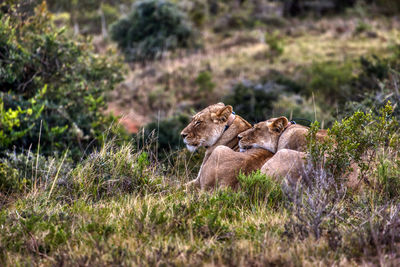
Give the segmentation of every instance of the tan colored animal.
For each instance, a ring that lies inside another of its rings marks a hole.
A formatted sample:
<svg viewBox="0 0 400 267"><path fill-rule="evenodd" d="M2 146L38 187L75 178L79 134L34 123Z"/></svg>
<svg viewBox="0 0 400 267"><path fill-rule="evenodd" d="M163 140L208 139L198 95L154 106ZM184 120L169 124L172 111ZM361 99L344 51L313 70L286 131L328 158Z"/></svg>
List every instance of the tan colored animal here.
<svg viewBox="0 0 400 267"><path fill-rule="evenodd" d="M190 151L194 151L201 146L206 147L205 157L204 158L197 178L187 185L191 185L200 186L200 177L205 164L209 159L214 150L219 146L224 146L236 151L239 149L237 135L242 132L252 127L251 124L239 116L232 113L232 106L221 103L211 105L194 115L189 125L182 130L181 135L187 147Z"/></svg>
<svg viewBox="0 0 400 267"><path fill-rule="evenodd" d="M305 152L302 152L289 149L281 149L269 160L261 167L261 172L271 177L282 178L286 178L286 181L291 185L295 185L306 173L307 160L306 159L307 156Z"/></svg>
<svg viewBox="0 0 400 267"><path fill-rule="evenodd" d="M294 185L306 174L307 156L305 152L306 146L306 135L309 128L299 125L291 125L285 117L278 117L257 124L252 128L238 135L240 148L243 152L247 149L262 148L272 152L276 152L274 156L265 163L261 168L261 172L269 176L279 178L286 178L290 185ZM353 164L353 172L350 173L347 185L356 190L359 184L357 178L360 170ZM319 140L323 140L327 135L327 130L319 130L316 136Z"/></svg>
<svg viewBox="0 0 400 267"><path fill-rule="evenodd" d="M236 189L238 184L238 180L237 178L240 172L247 174L260 169L268 159L269 160L274 154L264 149L251 149L244 152L236 152L225 146L217 146L212 153L209 158L202 167L196 180L195 179L196 186L204 190L212 189L216 187L229 187Z"/></svg>
<svg viewBox="0 0 400 267"><path fill-rule="evenodd" d="M273 118L255 125L250 129L245 132L241 133L238 137L240 141L240 149L245 150L251 148L262 148L274 153L282 149L289 149L299 151L306 151L306 144L307 146L306 138L309 128L301 125L290 123L286 117L281 117L277 118ZM316 136L319 139L323 140L327 134L326 130L320 130Z"/></svg>

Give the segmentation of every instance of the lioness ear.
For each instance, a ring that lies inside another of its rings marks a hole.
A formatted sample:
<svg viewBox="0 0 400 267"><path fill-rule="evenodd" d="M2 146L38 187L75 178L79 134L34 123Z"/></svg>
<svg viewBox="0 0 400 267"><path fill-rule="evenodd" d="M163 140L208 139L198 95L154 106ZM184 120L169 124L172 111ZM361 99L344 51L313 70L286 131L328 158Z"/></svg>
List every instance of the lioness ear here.
<svg viewBox="0 0 400 267"><path fill-rule="evenodd" d="M218 110L216 113L212 113L211 115L211 119L216 123L221 122L226 122L231 114L232 114L232 110L233 110L232 106L228 105L227 105Z"/></svg>
<svg viewBox="0 0 400 267"><path fill-rule="evenodd" d="M289 122L287 118L285 117L279 117L268 125L269 128L273 131L278 133L282 133L288 124Z"/></svg>

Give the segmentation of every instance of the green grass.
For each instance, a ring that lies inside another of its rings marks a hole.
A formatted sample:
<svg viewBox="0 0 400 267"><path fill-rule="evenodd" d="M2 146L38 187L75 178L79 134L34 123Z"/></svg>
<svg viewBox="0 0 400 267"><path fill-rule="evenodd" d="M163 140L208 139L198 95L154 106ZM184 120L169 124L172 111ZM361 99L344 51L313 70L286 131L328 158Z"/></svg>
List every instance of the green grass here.
<svg viewBox="0 0 400 267"><path fill-rule="evenodd" d="M194 177L196 173L186 170L187 164L178 163L174 166L165 166L150 159L151 152L136 149L130 144L119 146L109 141L102 149L93 153L75 167L66 165L59 178L54 174L47 180L39 178L47 173L40 170L37 188L25 188L24 193L18 191L8 196L10 201L0 210L0 266L25 265L51 266L60 264L73 265L188 265L192 266L211 265L356 265L362 262L376 263L380 261L390 264L392 250L382 229L390 229L397 217L393 215L395 204L385 204L379 196L384 196L379 191L366 188L364 192L350 193L334 206L333 212L323 216L319 228L321 235L317 240L314 236L312 228L316 215L310 204L304 205L292 201L293 196L303 191L288 191L285 183L266 177L258 172L239 176L240 188L236 192L228 189L209 192L188 192L180 185ZM379 174L389 187L393 184L386 177L394 178L396 167L388 160L379 170ZM331 188L311 191L313 201L318 200ZM370 240L374 233L380 238L377 244ZM369 225L369 218L373 218L373 224ZM56 177L55 188L51 188Z"/></svg>

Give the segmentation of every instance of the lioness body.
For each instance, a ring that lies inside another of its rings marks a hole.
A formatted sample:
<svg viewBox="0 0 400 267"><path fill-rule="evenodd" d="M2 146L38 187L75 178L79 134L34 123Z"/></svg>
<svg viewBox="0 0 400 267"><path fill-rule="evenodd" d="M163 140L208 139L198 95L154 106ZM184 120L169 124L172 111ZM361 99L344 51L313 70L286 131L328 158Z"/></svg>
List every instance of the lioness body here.
<svg viewBox="0 0 400 267"><path fill-rule="evenodd" d="M305 152L307 148L307 144L306 137L309 131L309 128L305 126L297 124L291 124L280 134L277 146L277 151L284 149L288 149ZM322 140L327 134L327 130L319 130L316 135L316 139Z"/></svg>
<svg viewBox="0 0 400 267"><path fill-rule="evenodd" d="M211 189L217 186L222 187L229 187L236 188L238 184L237 176L241 172L245 174L248 174L261 168L265 162L273 156L273 153L263 149L251 149L243 153L241 152L236 152L225 146L218 146L212 153L207 161L203 166L196 181L201 189Z"/></svg>
<svg viewBox="0 0 400 267"><path fill-rule="evenodd" d="M296 184L303 176L304 178L306 163L306 153L289 149L281 149L269 160L261 167L261 173L263 173L270 177L282 178L286 178L289 184L292 185Z"/></svg>
<svg viewBox="0 0 400 267"><path fill-rule="evenodd" d="M262 166L261 171L263 173L273 177L286 177L289 183L294 184L304 175L306 162L306 153L305 153L307 146L306 135L308 134L309 128L298 124L292 124L284 117L277 118L273 118L257 124L252 128L240 134L239 135L240 142L239 143L241 149L262 148L276 154ZM323 139L327 134L326 130L320 130L317 134L317 139Z"/></svg>
<svg viewBox="0 0 400 267"><path fill-rule="evenodd" d="M286 178L290 185L294 185L306 174L307 156L305 152L307 143L306 138L309 128L297 124L291 125L285 117L271 119L265 122L258 123L251 129L244 132L239 135L240 140L239 144L241 149L258 147L276 152L274 156L265 163L261 168L261 172L269 176L279 178ZM358 177L360 170L356 164L352 164L353 171L349 174L348 179L347 186L353 189L358 189L359 185ZM327 135L327 130L319 130L315 137L322 142Z"/></svg>

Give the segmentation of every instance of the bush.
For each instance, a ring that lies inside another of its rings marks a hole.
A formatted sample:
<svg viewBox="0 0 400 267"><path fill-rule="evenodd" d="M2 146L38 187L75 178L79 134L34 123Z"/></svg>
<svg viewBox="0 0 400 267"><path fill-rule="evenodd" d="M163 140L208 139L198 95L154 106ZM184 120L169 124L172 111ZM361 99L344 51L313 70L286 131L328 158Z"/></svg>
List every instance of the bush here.
<svg viewBox="0 0 400 267"><path fill-rule="evenodd" d="M151 146L153 151L157 151L158 155L163 158L173 151L175 151L184 147L183 141L179 133L185 128L190 121L190 117L184 114L179 114L172 117L159 121L155 121L148 124L144 127L144 131L137 134L137 139L139 139L142 146L147 143Z"/></svg>
<svg viewBox="0 0 400 267"><path fill-rule="evenodd" d="M236 84L228 95L224 97L223 102L234 107L235 112L247 120L251 123L253 123L264 120L271 116L272 112L273 104L278 98L279 94L282 92L285 87L278 85L273 82L261 83L257 84L249 81L243 81L243 82Z"/></svg>
<svg viewBox="0 0 400 267"><path fill-rule="evenodd" d="M333 176L336 181L340 183L344 183L347 177L354 167L353 162L359 169L359 179L366 181L367 184L376 183L377 188L388 188L380 183L389 180L385 179L381 181L370 181L371 177L377 177L373 174L376 167L376 161L381 156L387 157L393 151L397 151L400 145L397 131L399 124L397 120L393 115L393 108L389 101L385 107L381 109L377 116L371 112L366 113L359 111L355 113L350 117L334 123L331 129L328 130L328 136L323 143L316 142L315 134L319 128L319 124L315 123L311 128L309 135L307 137L310 156L314 166L325 169L329 175Z"/></svg>
<svg viewBox="0 0 400 267"><path fill-rule="evenodd" d="M335 103L345 103L353 95L352 86L352 82L354 77L353 73L354 67L352 62L346 62L342 63L334 62L324 62L322 63L313 63L310 69L306 72L307 78L306 83L309 83L308 95L310 96L314 93L317 100L322 99L332 104Z"/></svg>
<svg viewBox="0 0 400 267"><path fill-rule="evenodd" d="M13 16L7 13L0 15L0 86L1 90L0 115L1 130L0 135L0 147L2 151L13 148L19 151L32 145L36 148L40 135L41 152L45 155L57 154L69 147L75 159L79 158L82 153L90 144L94 146L102 142L104 132L109 126L114 118L104 115L102 111L106 106L104 98L104 93L113 89L116 84L122 80L121 65L111 55L99 56L93 53L93 49L80 41L72 40L64 29L56 30L51 23L50 15L46 9L46 5L42 4L35 9L35 15L30 17L22 23L12 7L10 12Z"/></svg>
<svg viewBox="0 0 400 267"><path fill-rule="evenodd" d="M172 51L178 48L188 48L194 45L193 40L194 34L185 17L175 4L162 0L145 0L134 3L132 12L128 16L119 20L111 26L111 36L113 40L117 42L119 47L124 53L128 61L140 61L153 60L161 57L164 51Z"/></svg>
<svg viewBox="0 0 400 267"><path fill-rule="evenodd" d="M24 192L29 192L33 189L49 189L55 179L56 179L59 184L65 183L69 174L72 169L72 164L71 160L67 158L68 153L66 152L63 158L59 158L39 156L29 152L26 154L8 153L6 158L0 158L0 192L5 195Z"/></svg>

